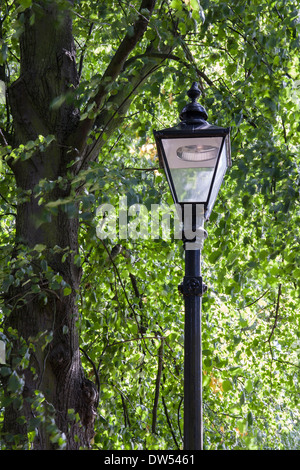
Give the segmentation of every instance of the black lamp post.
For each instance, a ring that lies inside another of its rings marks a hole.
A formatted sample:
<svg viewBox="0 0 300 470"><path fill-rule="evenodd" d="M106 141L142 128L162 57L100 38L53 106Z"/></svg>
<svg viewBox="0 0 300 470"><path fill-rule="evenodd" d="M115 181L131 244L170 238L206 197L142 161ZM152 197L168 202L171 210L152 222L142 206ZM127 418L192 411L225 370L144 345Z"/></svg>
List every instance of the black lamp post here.
<svg viewBox="0 0 300 470"><path fill-rule="evenodd" d="M204 221L208 219L211 212L226 171L231 164L230 153L230 138L229 129L211 125L206 122L207 114L204 108L197 102L200 92L195 81L187 94L192 101L184 107L180 115L180 123L174 127L154 132L160 162L165 171L174 201L182 210L183 222L183 239L185 251L185 277L179 288L185 299L184 382L184 450L201 450L203 446L202 392L201 316L201 298L206 289L202 281L200 256L206 234L204 227Z"/></svg>

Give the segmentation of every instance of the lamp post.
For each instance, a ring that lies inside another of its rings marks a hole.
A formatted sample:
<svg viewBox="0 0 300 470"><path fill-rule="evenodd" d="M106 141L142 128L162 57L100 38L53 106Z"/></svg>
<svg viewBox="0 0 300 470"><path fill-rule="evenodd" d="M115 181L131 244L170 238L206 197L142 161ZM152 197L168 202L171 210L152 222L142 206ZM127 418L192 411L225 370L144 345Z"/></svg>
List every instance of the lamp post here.
<svg viewBox="0 0 300 470"><path fill-rule="evenodd" d="M207 234L204 228L204 222L208 219L211 212L226 171L231 164L230 151L230 129L211 125L206 121L207 117L206 111L197 101L200 94L198 85L195 81L187 94L191 101L184 108L180 114L180 123L173 127L154 132L160 164L164 168L174 202L182 215L183 229L183 240L185 251L185 275L182 284L178 287L184 297L185 303L184 376L184 450L203 450L202 387L201 319L201 298L206 289L201 277L201 251Z"/></svg>

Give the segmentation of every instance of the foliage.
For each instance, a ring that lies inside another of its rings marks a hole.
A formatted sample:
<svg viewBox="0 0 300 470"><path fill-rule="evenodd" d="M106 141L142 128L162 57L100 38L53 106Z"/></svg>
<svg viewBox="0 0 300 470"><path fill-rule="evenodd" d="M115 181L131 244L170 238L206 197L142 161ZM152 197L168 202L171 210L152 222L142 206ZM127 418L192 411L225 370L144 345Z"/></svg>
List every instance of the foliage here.
<svg viewBox="0 0 300 470"><path fill-rule="evenodd" d="M95 92L102 85L108 89L101 111L119 125L102 127L96 123L89 136L91 146L97 144L97 158L75 176L71 173L63 180L42 179L35 189L35 195L45 206L45 219L60 208L73 216L79 204L80 223L79 240L80 252L75 261L83 270L81 285L77 294L80 316L77 322L83 364L89 378L101 386L93 445L95 449L182 449L183 391L183 303L177 288L183 277L184 255L180 241L160 238L100 240L97 236L97 207L106 202L118 207L120 197L127 196L128 206L139 202L151 210L151 204L172 203L164 176L158 166L151 130L174 125L186 100L186 92L192 81L198 80L202 91L201 103L207 109L210 123L231 127L233 165L226 177L207 227L208 236L203 249L202 272L208 287L202 306L203 389L205 449L299 449L300 423L299 406L299 273L299 172L300 158L298 141L300 114L299 73L300 3L296 1L196 0L158 1L150 18L148 28L116 78L103 77L124 35L133 35L133 25L139 13L140 1L75 1L71 8L80 82L78 88L58 97L52 104L54 108L69 100L80 109L81 120L93 116ZM72 290L60 274L52 271L45 256L45 246L21 247L17 254L13 252L16 206L30 196L18 188L7 162L9 157L29 160L36 147L51 145L54 137L47 135L14 149L5 139L12 125L8 104L1 101L1 144L2 170L0 178L0 253L2 292L28 282L29 294L37 296L46 304L49 292L40 285L40 278L47 276L52 293L62 288L66 297ZM23 12L31 7L32 21L39 12L39 1L6 1L1 14L0 57L1 79L8 87L19 74L19 39L23 26ZM46 420L51 429L52 440L64 449L64 438L54 426L52 411L42 412L43 397L37 392L34 402L35 419L29 426L29 449L37 426ZM22 379L17 372L20 363L15 363L13 371L5 364L0 368L3 381L7 378L15 408L22 399ZM71 184L72 190L68 198L49 202L47 196L54 186ZM36 339L30 344L20 344L23 368ZM117 98L120 94L131 102L124 114ZM1 327L0 333L9 354L11 338L5 337ZM2 323L9 313L3 302L0 312ZM1 413L8 404L3 395ZM52 338L44 336L45 347ZM143 83L136 84L143 71Z"/></svg>

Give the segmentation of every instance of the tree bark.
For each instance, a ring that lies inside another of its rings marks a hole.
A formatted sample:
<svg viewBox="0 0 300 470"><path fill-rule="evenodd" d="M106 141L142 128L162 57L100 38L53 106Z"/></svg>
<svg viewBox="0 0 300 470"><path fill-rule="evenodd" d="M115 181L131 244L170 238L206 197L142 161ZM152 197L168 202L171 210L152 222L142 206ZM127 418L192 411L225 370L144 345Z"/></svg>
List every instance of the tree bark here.
<svg viewBox="0 0 300 470"><path fill-rule="evenodd" d="M160 65L165 58L157 58L141 67L139 76L127 77L132 88L125 93L122 89L109 98L104 81L96 92L96 112L93 118L79 121L79 112L73 104L63 98L78 86L79 78L77 71L71 16L60 3L39 0L33 17L31 8L24 12L24 30L20 38L20 76L9 88L9 104L13 120L14 133L9 143L16 149L30 141L36 142L32 155L24 159L21 153L18 158L9 160L20 193L16 219L16 243L11 265L13 278L18 281L7 292L6 305L11 312L5 321L5 331L13 346L9 354L9 363L12 373L16 373L23 382L21 393L10 386L10 377L5 378L6 407L3 430L9 447L23 447L29 432L38 428L34 443L34 449L56 449L60 436L64 436L67 449L88 448L94 433L94 424L99 391L94 384L85 378L80 358L78 331L76 325L78 313L76 299L81 277L81 270L74 261L78 251L78 211L73 203L71 216L63 204L49 209L49 203L71 197L72 170L76 174L97 158L104 141L100 136L91 144L86 141L91 130L101 125L107 135L111 135L125 115L139 87ZM141 0L140 12L133 26L134 36L126 34L104 75L113 82L124 72L125 62L146 31L156 0ZM63 284L54 287L50 279L58 274L68 287L68 295L65 295ZM104 98L112 100L117 111L112 114L103 106ZM40 136L54 136L49 145L42 147L37 143ZM41 181L49 189L41 195ZM169 54L173 48L164 46L164 53ZM78 414L80 419L76 420L70 410ZM31 266L29 270L23 268L24 263Z"/></svg>
<svg viewBox="0 0 300 470"><path fill-rule="evenodd" d="M18 188L27 198L18 204L16 222L16 244L12 264L15 268L12 274L17 278L19 253L30 250L32 273L39 277L38 286L44 297L32 290L33 283L30 275L18 286L10 289L5 303L12 310L5 323L6 335L12 339L13 348L10 354L10 365L23 380L22 394L17 407L13 392L6 386L6 398L10 404L6 409L3 428L9 447L16 446L9 437L19 435L19 440L26 440L28 431L32 430L33 424L38 417L36 406L36 390L41 391L43 412L34 445L34 449L54 449L57 445L57 436L53 424L53 419L61 435L65 435L67 449L76 449L80 447L88 447L93 436L95 409L98 399L98 392L94 384L85 378L80 359L78 335L76 325L77 313L76 296L80 281L81 271L74 262L74 257L78 252L78 218L75 212L71 217L62 208L50 214L45 204L70 195L70 185L68 181L68 164L73 155L65 143L78 125L78 113L74 106L64 102L58 109L51 106L52 101L78 85L71 18L68 12L59 10L54 2L40 2L41 9L34 19L30 18L31 10L26 10L25 15L24 31L20 39L21 61L21 71L18 79L9 90L9 98L14 127L14 146L25 145L28 140L35 140L40 136L54 135L56 140L44 149L37 148L29 160L22 160L22 156L10 162ZM34 189L43 179L58 181L44 197L44 203L40 205ZM65 296L62 288L53 289L46 273L53 272L54 276L57 272L71 288L71 293ZM44 246L44 273L41 269L39 258L32 251L36 245ZM22 360L25 340L29 354L26 366ZM79 415L80 421L70 418L70 408ZM63 250L68 250L69 255L63 260Z"/></svg>

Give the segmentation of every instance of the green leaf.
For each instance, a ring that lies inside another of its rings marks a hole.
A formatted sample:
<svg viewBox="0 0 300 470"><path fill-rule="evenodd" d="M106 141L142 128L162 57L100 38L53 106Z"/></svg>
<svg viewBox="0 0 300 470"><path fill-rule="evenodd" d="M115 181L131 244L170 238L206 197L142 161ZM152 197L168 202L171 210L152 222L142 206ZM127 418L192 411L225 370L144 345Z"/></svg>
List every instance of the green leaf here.
<svg viewBox="0 0 300 470"><path fill-rule="evenodd" d="M32 4L32 0L18 0L18 3L25 9L29 8Z"/></svg>
<svg viewBox="0 0 300 470"><path fill-rule="evenodd" d="M41 266L42 270L46 272L48 269L48 264L46 260L44 259L42 259L41 262Z"/></svg>
<svg viewBox="0 0 300 470"><path fill-rule="evenodd" d="M29 430L36 430L38 428L42 421L42 417L34 417L30 419L28 425L29 423Z"/></svg>
<svg viewBox="0 0 300 470"><path fill-rule="evenodd" d="M248 426L252 426L253 424L253 416L250 410L247 415L247 420Z"/></svg>
<svg viewBox="0 0 300 470"><path fill-rule="evenodd" d="M245 386L245 390L249 393L251 393L253 390L253 384L251 380L249 378L246 382Z"/></svg>
<svg viewBox="0 0 300 470"><path fill-rule="evenodd" d="M225 393L231 390L232 390L232 384L230 380L226 380L222 382L222 388Z"/></svg>
<svg viewBox="0 0 300 470"><path fill-rule="evenodd" d="M69 329L67 325L64 325L63 328L63 334L68 334L69 333Z"/></svg>
<svg viewBox="0 0 300 470"><path fill-rule="evenodd" d="M5 82L1 80L0 81L0 105L4 105L6 102L6 89Z"/></svg>
<svg viewBox="0 0 300 470"><path fill-rule="evenodd" d="M199 10L200 9L200 5L199 0L190 0L190 4L191 8L195 10Z"/></svg>
<svg viewBox="0 0 300 470"><path fill-rule="evenodd" d="M247 431L247 421L245 420L239 420L237 423L237 427L241 434L245 434Z"/></svg>
<svg viewBox="0 0 300 470"><path fill-rule="evenodd" d="M39 293L40 291L40 286L37 284L32 284L31 287L31 291L34 293Z"/></svg>
<svg viewBox="0 0 300 470"><path fill-rule="evenodd" d="M59 109L66 100L66 95L61 95L55 98L54 98L50 105L50 108L54 110L55 110ZM83 120L83 117L82 118Z"/></svg>
<svg viewBox="0 0 300 470"><path fill-rule="evenodd" d="M7 387L8 391L15 393L16 392L21 390L24 382L16 373L17 372L13 372L10 376L9 378Z"/></svg>
<svg viewBox="0 0 300 470"><path fill-rule="evenodd" d="M40 253L46 249L47 248L46 245L42 244L36 244L33 249L33 251L38 251Z"/></svg>
<svg viewBox="0 0 300 470"><path fill-rule="evenodd" d="M11 373L11 369L9 367L5 366L1 366L0 369L0 374L2 377L6 377L10 375Z"/></svg>
<svg viewBox="0 0 300 470"><path fill-rule="evenodd" d="M71 294L72 292L72 290L70 286L68 286L64 288L63 292L64 296L67 296Z"/></svg>
<svg viewBox="0 0 300 470"><path fill-rule="evenodd" d="M176 10L181 11L182 9L182 4L181 0L172 0L170 4L170 7Z"/></svg>

